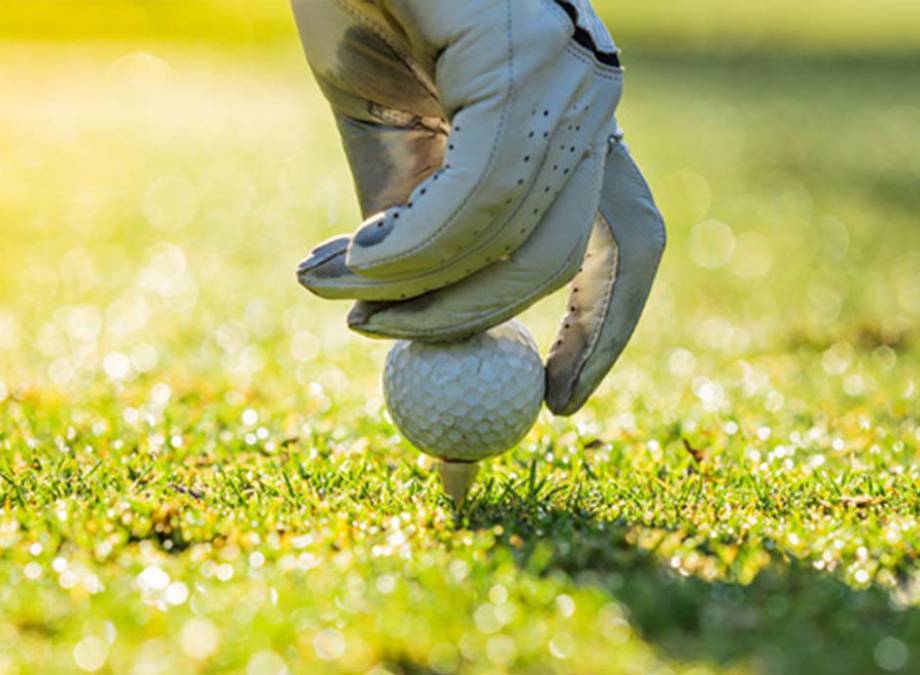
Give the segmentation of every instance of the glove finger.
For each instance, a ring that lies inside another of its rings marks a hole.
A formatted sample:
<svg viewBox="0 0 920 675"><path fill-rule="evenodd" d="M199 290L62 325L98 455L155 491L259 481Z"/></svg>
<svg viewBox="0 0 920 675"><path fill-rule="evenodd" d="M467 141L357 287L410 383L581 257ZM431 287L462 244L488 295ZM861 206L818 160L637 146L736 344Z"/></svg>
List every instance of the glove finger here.
<svg viewBox="0 0 920 675"><path fill-rule="evenodd" d="M375 301L403 300L410 297L400 281L380 281L358 275L350 270L346 264L346 253L351 240L350 236L342 235L333 238L316 246L308 257L300 263L297 274L299 283L312 293L322 298L331 300L352 299Z"/></svg>
<svg viewBox="0 0 920 675"><path fill-rule="evenodd" d="M452 121L452 133L443 167L414 191L407 204L393 208L367 222L354 238L348 254L348 266L363 275L381 279L401 279L414 284L410 295L453 283L520 246L533 230L572 170L594 141L599 129L609 120L619 97L620 71L601 65L572 40L573 26L559 6L509 2L438 3L440 20L454 29L438 62L438 82L444 108Z"/></svg>
<svg viewBox="0 0 920 675"><path fill-rule="evenodd" d="M532 233L535 227L534 223L541 220L571 176L573 168L584 158L585 152L579 153L571 137L583 128L583 124L596 124L594 141L605 138L610 119L589 120L573 115L552 141L553 152L542 167L537 185L499 229L496 236L495 228L475 231L483 242L473 243L438 268L423 268L399 277L379 277L360 269L354 270L351 261L357 246L385 239L390 231L382 217L377 219L375 227L363 229L353 240L348 250L347 266L357 273L354 277L341 276L338 283L354 287L353 297L364 299L388 299L411 298L451 285L469 276L486 265L501 259L520 247ZM368 279L376 279L380 285L369 284ZM342 295L349 295L349 290L343 290ZM556 182L560 182L558 189L553 188ZM412 209L411 199L407 209ZM436 173L433 181L438 182Z"/></svg>
<svg viewBox="0 0 920 675"><path fill-rule="evenodd" d="M620 140L611 139L599 212L582 270L574 281L567 315L547 361L547 406L557 415L570 415L580 409L612 367L629 340L645 306L665 245L665 226L647 184L624 144Z"/></svg>
<svg viewBox="0 0 920 675"><path fill-rule="evenodd" d="M577 272L582 261L597 211L603 173L605 148L601 145L583 160L530 239L514 253L456 284L405 302L395 303L358 303L349 316L349 327L371 337L405 338L426 341L440 341L456 339L486 330L507 320L567 283Z"/></svg>
<svg viewBox="0 0 920 675"><path fill-rule="evenodd" d="M374 301L393 301L417 297L457 282L476 272L478 267L468 259L459 258L454 260L450 267L440 270L422 270L412 277L394 278L377 278L360 271L353 270L347 257L355 248L354 239L337 238L334 256L324 245L301 264L298 273L299 282L313 293L328 299L352 299ZM572 135L577 134L585 121L585 114L573 114L562 119L566 125L556 136L553 145L553 155L541 171L541 181L549 181L548 176L558 176L567 182L572 175L572 170L583 157L573 151ZM500 260L519 248L521 244L532 233L531 220L540 217L545 212L527 204L514 213L508 225L514 240L502 245L501 250L487 256L489 262ZM597 147L603 147L611 119L597 119L590 122L597 125L594 142ZM535 191L533 197L551 204L560 196L547 185L541 191ZM386 229L380 228L380 235L365 231L364 237L386 236ZM386 191L368 190L370 194L382 195Z"/></svg>

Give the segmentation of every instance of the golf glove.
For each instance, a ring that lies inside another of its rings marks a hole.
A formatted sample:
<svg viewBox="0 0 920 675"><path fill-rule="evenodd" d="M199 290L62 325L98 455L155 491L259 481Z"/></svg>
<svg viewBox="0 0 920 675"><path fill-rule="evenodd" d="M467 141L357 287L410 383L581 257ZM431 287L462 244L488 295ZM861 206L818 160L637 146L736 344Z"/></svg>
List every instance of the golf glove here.
<svg viewBox="0 0 920 675"><path fill-rule="evenodd" d="M665 243L664 225L647 186L624 144L614 116L624 80L615 45L587 0L292 0L308 61L333 110L366 219L354 235L338 237L319 245L300 266L297 277L306 288L325 299L358 299L349 316L349 327L368 336L433 341L456 339L497 326L572 280L569 309L547 362L547 406L557 414L574 414L597 387L628 342L645 304Z"/></svg>

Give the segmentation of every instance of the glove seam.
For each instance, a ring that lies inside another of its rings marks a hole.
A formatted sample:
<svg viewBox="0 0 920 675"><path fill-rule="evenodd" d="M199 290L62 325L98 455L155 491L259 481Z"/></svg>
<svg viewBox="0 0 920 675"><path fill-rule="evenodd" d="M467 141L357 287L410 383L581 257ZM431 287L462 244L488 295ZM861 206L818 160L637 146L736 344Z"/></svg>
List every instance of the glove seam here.
<svg viewBox="0 0 920 675"><path fill-rule="evenodd" d="M573 393L587 363L594 354L600 341L599 339L608 316L611 302L615 292L616 283L619 277L618 273L622 253L613 228L603 211L599 209L598 214L600 218L610 235L617 248L614 271L608 282L603 301L605 311L598 315L598 319L590 340L590 348L586 350L575 371L575 375L572 380L572 385L570 396ZM644 183L644 178L638 170L633 162L626 162L629 171L634 179L639 179ZM622 149L622 141L616 140L616 144Z"/></svg>
<svg viewBox="0 0 920 675"><path fill-rule="evenodd" d="M587 363L596 351L604 325L607 319L618 275L621 253L621 249L618 243L612 225L599 208L598 216L610 235L612 240L616 246L616 254L613 264L613 272L606 283L602 304L604 311L596 315L589 341L589 347L584 351L582 356L574 370L574 375L571 380L571 387L569 393L569 402Z"/></svg>
<svg viewBox="0 0 920 675"><path fill-rule="evenodd" d="M512 307L519 308L523 307L546 295L545 290L555 285L559 279L565 277L566 273L573 261L584 254L584 246L590 238L590 227L578 240L576 244L557 269L541 284L519 299ZM464 326L463 322L444 327L433 329L421 329L412 333L387 331L387 335L414 338L454 331ZM505 305L486 314L478 316L478 323L487 322L496 316L506 313L509 307ZM379 334L362 326L353 328L359 332L364 332L372 335ZM581 209L575 209L571 217L572 222L578 222ZM602 153L598 152L593 161L603 164ZM513 313L517 314L521 310L515 309Z"/></svg>
<svg viewBox="0 0 920 675"><path fill-rule="evenodd" d="M597 76L613 81L614 80L623 77L624 69L600 63L594 58L589 56L585 49L576 43L571 43L566 46L566 50L575 57L587 65L591 66Z"/></svg>
<svg viewBox="0 0 920 675"><path fill-rule="evenodd" d="M402 281L411 281L440 272L475 254L485 248L504 233L520 210L520 206L506 217L505 222L488 237L483 239L478 245L467 251L463 255L437 267L427 270L424 274ZM371 265L361 267L356 271L365 272L401 260L415 253L440 235L455 218L462 205L444 223L439 229L411 248L398 254L381 259ZM576 50L571 44L564 49L578 60L592 67L596 75L604 79L614 81L623 80L623 71L606 67ZM508 104L503 107L501 129L502 134L504 129ZM536 171L537 176L545 165L549 149L541 157L540 170ZM521 199L521 205L533 191L535 185L531 185L529 190ZM490 156L489 163L493 160L498 141L496 140ZM481 179L476 186L477 192L481 184Z"/></svg>
<svg viewBox="0 0 920 675"><path fill-rule="evenodd" d="M524 304L536 297L541 297L544 290L556 283L559 278L564 276L566 271L578 254L580 245L568 255L562 264L552 276L536 289L519 300L517 306ZM410 338L416 338L420 336L429 336L459 329L465 327L462 322L438 329L425 329L409 333L404 331L400 332L387 331L387 335L399 335ZM497 315L507 312L507 306L480 316L480 320L488 321ZM365 327L359 327L359 331L375 334L373 330L369 330Z"/></svg>
<svg viewBox="0 0 920 675"><path fill-rule="evenodd" d="M507 71L508 75L508 80L503 94L505 99L502 106L501 115L497 133L494 139L485 168L470 192L470 200L478 194L491 167L495 160L497 149L504 136L507 126L508 112L514 100L514 87L515 83L514 64L514 45L512 37L512 14L510 0L505 0L507 17L506 32L509 54ZM416 253L427 246L445 231L454 220L465 204L461 204L445 219L440 227L411 248L396 254L381 258L373 263L359 268L358 272L367 272L402 260ZM505 228L503 228L463 257L480 250L494 239ZM455 260L436 268L426 271L423 276L439 272L454 264Z"/></svg>

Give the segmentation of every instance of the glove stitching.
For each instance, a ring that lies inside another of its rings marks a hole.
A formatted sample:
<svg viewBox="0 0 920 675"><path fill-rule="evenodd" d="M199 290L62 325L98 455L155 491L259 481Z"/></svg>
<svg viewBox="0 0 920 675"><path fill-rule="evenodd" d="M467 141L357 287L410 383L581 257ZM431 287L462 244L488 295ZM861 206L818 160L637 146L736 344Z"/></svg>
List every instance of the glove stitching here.
<svg viewBox="0 0 920 675"><path fill-rule="evenodd" d="M622 69L605 65L598 62L593 58L586 54L583 47L575 43L571 43L566 47L566 51L579 60L593 69L595 75L608 80L612 81L623 77L624 73Z"/></svg>
<svg viewBox="0 0 920 675"><path fill-rule="evenodd" d="M555 285L559 279L565 276L566 272L579 253L583 251L583 245L590 236L590 227L585 234L579 239L578 243L553 274L540 285L514 303L511 307L523 307L531 305L535 298L543 297L546 289ZM464 327L465 321L439 328L430 329L422 329L411 332L395 330L387 330L387 336L411 337L428 336L457 330ZM497 316L507 312L509 306L506 305L487 314L478 316L478 322L488 321ZM359 326L357 330L371 334L375 334L374 330L365 326ZM577 211L570 220L576 221L580 219ZM595 161L601 161L598 157ZM608 285L612 287L612 282Z"/></svg>
<svg viewBox="0 0 920 675"><path fill-rule="evenodd" d="M603 326L606 321L618 278L617 273L622 252L617 242L613 227L602 211L598 211L601 220L607 228L613 240L617 245L617 251L613 274L610 279L603 303L606 308L602 316L604 320L597 322L597 331L592 334L590 350L586 350L585 355L576 369L576 374L572 381L572 387L570 393L574 392L575 386L587 363L596 351ZM626 167L631 176L647 188L647 182L633 161L625 161ZM616 138L614 144L619 152L624 152L623 143ZM660 233L656 233L658 238L662 239ZM658 254L659 263L662 255Z"/></svg>
<svg viewBox="0 0 920 675"><path fill-rule="evenodd" d="M603 211L599 209L598 215L616 247L616 254L612 264L612 271L605 285L604 293L601 305L605 308L603 312L596 314L588 342L589 347L584 351L582 356L574 370L574 376L571 380L570 388L568 394L569 404L572 395L588 361L592 358L597 349L602 331L608 316L617 280L621 254L621 248L618 243L612 226Z"/></svg>
<svg viewBox="0 0 920 675"><path fill-rule="evenodd" d="M503 106L498 131L492 146L487 164L487 168L471 192L471 198L480 191L489 167L494 161L497 149L504 134L507 123L508 111L514 100L514 45L512 37L512 13L510 3L506 3L508 19L506 31L510 56L508 64L509 80L507 93L511 93ZM489 246L506 232L520 210L519 208L507 216L503 224L477 246L458 258L428 270L423 274L404 281L414 281L443 271L476 254ZM623 78L622 70L611 68L584 53L584 48L571 41L564 50L580 62L588 66L595 75L610 82ZM379 259L376 263L362 267L357 271L369 271L381 266L402 260L414 254L439 236L454 221L462 207L461 204L439 228L413 247L398 254ZM553 0L543 0L543 5L550 9L549 14L558 20L561 26L569 27L570 21L562 8ZM541 165L537 175L543 170L549 155L548 148L541 158ZM521 201L522 205L535 190L536 181Z"/></svg>
<svg viewBox="0 0 920 675"><path fill-rule="evenodd" d="M489 236L485 238L475 247L467 251L462 255L442 265L428 269L421 275L400 280L404 283L417 280L440 272L474 255L490 245L497 238L506 232L510 224L519 213L520 207L509 214L504 223ZM401 253L384 258L373 264L361 267L358 271L369 271L383 265L403 259L415 253L426 246L446 229L456 216L462 206L460 206L441 227L413 247ZM565 50L574 57L592 68L597 76L610 81L622 80L624 75L621 70L609 69L568 45ZM546 165L546 161L549 155L549 147L541 158L540 168L534 173L538 176ZM533 192L536 185L536 180L528 192L520 199L522 205ZM504 128L506 113L510 103L503 108L501 128ZM490 165L494 156L498 141L497 139L489 161ZM482 180L476 186L477 191L482 184ZM562 125L562 118L556 128L557 129Z"/></svg>
<svg viewBox="0 0 920 675"><path fill-rule="evenodd" d="M331 252L327 256L316 261L311 265L309 269L305 270L305 272L309 273L333 260L338 256L344 255L344 252L338 251L340 252Z"/></svg>
<svg viewBox="0 0 920 675"><path fill-rule="evenodd" d="M563 263L559 270L555 273L542 285L535 291L523 298L521 302L526 302L536 295L542 293L544 289L554 284L557 279L562 275L570 263L575 254L573 252ZM410 333L400 333L392 332L393 335L429 335L446 331L456 330L464 325L461 323L452 325L439 329L431 329ZM353 288L366 288L379 287L381 282L368 279L355 275L355 279L348 285ZM316 280L311 283L311 288L335 288L339 286L335 278L330 278L326 281ZM608 282L608 288L605 292L604 304L608 301L615 278ZM336 252L323 261L323 265L339 256L346 256L347 252ZM599 338L600 326L593 333L590 343L594 343ZM602 219L610 232L612 239L616 242L612 229L606 219L600 214ZM502 311L496 311L485 316L487 320Z"/></svg>
<svg viewBox="0 0 920 675"><path fill-rule="evenodd" d="M583 356L574 370L575 375L572 379L569 395L573 393L584 369L588 361L593 357L599 343L602 331L607 319L616 283L621 253L621 249L617 242L613 229L608 220L600 210L598 214L601 221L607 229L613 241L617 246L616 256L612 264L613 272L606 284L604 295L601 304L605 309L596 316L588 342L589 348L585 350Z"/></svg>
<svg viewBox="0 0 920 675"><path fill-rule="evenodd" d="M375 262L358 268L359 271L367 272L409 257L427 246L447 229L464 205L460 205L443 223L440 227L414 246L399 253L379 259ZM623 78L623 70L608 66L585 54L583 47L571 41L564 50L584 64L590 67L594 74L609 81L616 81ZM428 270L422 275L404 281L410 281L441 272L448 268L488 247L493 241L504 233L519 211L515 210L507 218L502 226L497 229L477 246L463 255L446 263ZM508 111L514 100L514 96L510 95L503 106L498 131L492 147L486 167L470 194L470 200L478 193L488 172L488 168L492 165L506 126ZM510 2L506 2L508 20L506 32L510 54L508 69L510 75L507 92L514 92L514 47L511 30L512 16ZM554 0L544 0L544 4L552 8L550 14L569 26L568 16L560 17L559 13L566 13ZM541 172L549 154L548 150L543 154L540 170ZM530 191L521 199L522 204L533 191L533 185Z"/></svg>
<svg viewBox="0 0 920 675"><path fill-rule="evenodd" d="M559 278L563 277L566 271L576 257L581 247L580 245L573 252L569 254L562 264L552 276L535 290L521 298L514 306L519 307L526 304L535 298L541 297L545 289L555 284ZM465 323L461 322L440 328L426 329L411 332L396 330L387 330L387 335L415 338L421 336L429 336L459 329L464 327ZM496 316L507 312L508 306L504 307L484 315L480 315L479 320L489 321ZM372 334L376 334L374 330L365 326L359 326L358 330Z"/></svg>
<svg viewBox="0 0 920 675"><path fill-rule="evenodd" d="M505 101L503 105L498 128L485 168L476 183L471 189L468 202L472 200L480 191L496 156L498 147L504 135L507 124L508 112L512 105L515 98L513 94L515 82L514 71L514 49L512 37L512 14L510 0L506 2L507 14L507 24L506 33L508 44L509 55L507 72L509 76L505 92ZM359 271L370 271L384 265L399 261L414 254L426 246L450 226L465 205L461 204L445 219L440 227L414 246L400 253L378 259L376 262L360 267ZM455 261L428 270L418 278L441 271L455 262ZM503 228L467 255L477 252L490 243L505 228Z"/></svg>

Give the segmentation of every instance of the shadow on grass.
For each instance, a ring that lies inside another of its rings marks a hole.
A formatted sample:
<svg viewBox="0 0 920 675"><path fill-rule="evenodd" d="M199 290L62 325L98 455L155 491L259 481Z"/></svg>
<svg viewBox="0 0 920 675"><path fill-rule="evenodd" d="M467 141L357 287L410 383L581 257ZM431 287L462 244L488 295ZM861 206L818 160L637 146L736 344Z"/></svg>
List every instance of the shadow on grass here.
<svg viewBox="0 0 920 675"><path fill-rule="evenodd" d="M469 525L477 529L502 525L503 537L520 567L539 574L565 573L582 586L594 588L627 609L633 629L672 660L717 662L726 665L754 664L757 672L773 674L865 674L892 671L907 673L920 671L920 654L910 654L920 643L920 609L893 609L888 592L876 587L858 591L828 574L798 563L786 563L774 557L749 584L709 582L693 577L682 577L667 567L659 552L628 543L635 529L625 522L600 520L582 507L549 509L512 493L497 500L481 499L470 505Z"/></svg>

